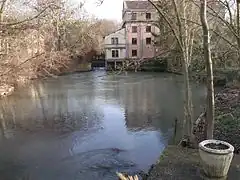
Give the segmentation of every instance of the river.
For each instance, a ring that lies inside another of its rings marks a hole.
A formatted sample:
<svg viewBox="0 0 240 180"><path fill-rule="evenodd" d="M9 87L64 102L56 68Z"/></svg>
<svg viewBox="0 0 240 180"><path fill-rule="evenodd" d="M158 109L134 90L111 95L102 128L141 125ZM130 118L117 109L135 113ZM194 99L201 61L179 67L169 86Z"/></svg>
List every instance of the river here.
<svg viewBox="0 0 240 180"><path fill-rule="evenodd" d="M97 72L78 73L40 81L18 90L11 96L1 101L2 108L0 147L0 175L2 180L73 180L116 179L115 171L134 173L141 171L147 171L152 164L156 162L160 154L168 144L173 134L174 122L176 118L181 119L183 115L183 84L182 77L173 74L145 73L130 73L119 75L109 75L104 71L95 71ZM199 114L205 101L206 91L204 87L193 83L192 86L195 117Z"/></svg>

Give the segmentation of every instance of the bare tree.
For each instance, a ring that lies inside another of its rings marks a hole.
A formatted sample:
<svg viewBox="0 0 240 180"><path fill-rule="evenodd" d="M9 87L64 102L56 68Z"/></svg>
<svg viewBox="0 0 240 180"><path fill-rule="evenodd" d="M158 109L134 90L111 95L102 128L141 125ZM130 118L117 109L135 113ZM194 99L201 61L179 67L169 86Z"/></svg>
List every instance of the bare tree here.
<svg viewBox="0 0 240 180"><path fill-rule="evenodd" d="M19 84L22 84L31 79L40 78L48 76L54 76L66 71L74 71L77 67L77 65L87 59L89 59L98 51L102 51L102 40L104 33L108 33L110 29L116 28L112 26L105 26L105 22L89 18L84 15L83 4L71 6L70 0L38 0L34 1L24 0L19 1L9 0L0 0L0 71L0 75L1 79L0 83L0 87L9 87L5 85L15 86ZM18 8L14 8L16 5Z"/></svg>
<svg viewBox="0 0 240 180"><path fill-rule="evenodd" d="M192 52L193 40L195 36L195 28L194 24L188 22L187 19L192 19L197 17L194 15L195 11L193 3L189 2L190 1L183 0L180 2L175 0L171 0L169 3L173 10L172 16L169 12L164 11L164 7L161 6L161 1L156 2L154 1L148 0L155 8L159 14L167 24L173 34L173 35L176 40L179 47L181 56L182 64L182 70L184 77L184 95L185 99L184 106L184 115L185 115L183 124L184 130L184 135L187 141L192 141L193 136L192 135L192 126L193 122L192 111L192 105L191 92L189 80L189 69L190 63L192 59Z"/></svg>
<svg viewBox="0 0 240 180"><path fill-rule="evenodd" d="M214 96L213 77L213 72L211 54L210 43L210 39L208 23L207 18L207 1L205 0L201 0L201 9L200 14L202 26L203 34L203 39L204 57L206 62L207 74L207 108L206 115L207 113L206 122L206 127L207 125L206 132L206 138L211 139L213 139L214 121Z"/></svg>
<svg viewBox="0 0 240 180"><path fill-rule="evenodd" d="M226 54L234 54L234 56L228 57L227 56L226 61L230 61L228 60L231 59L232 66L240 65L240 7L240 1L238 0L219 0L214 2L216 6L214 6L209 3L207 3L207 15L213 17L214 17L215 21L218 22L218 31L212 31L210 27L210 29L213 33L223 40L224 40L224 43L218 45L226 44L226 41L229 46L229 47L224 46Z"/></svg>

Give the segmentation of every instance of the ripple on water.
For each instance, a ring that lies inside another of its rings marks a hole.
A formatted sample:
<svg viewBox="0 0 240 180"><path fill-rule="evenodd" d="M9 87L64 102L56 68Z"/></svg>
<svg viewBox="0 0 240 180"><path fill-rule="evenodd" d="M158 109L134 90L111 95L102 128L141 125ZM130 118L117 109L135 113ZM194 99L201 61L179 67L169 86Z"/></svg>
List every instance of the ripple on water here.
<svg viewBox="0 0 240 180"><path fill-rule="evenodd" d="M77 167L76 174L76 178L79 179L84 178L82 177L89 179L100 178L107 179L116 178L116 173L117 171L133 173L139 171L139 170L134 162L132 162L126 158L125 159L123 153L127 154L128 152L127 151L115 148L109 148L105 149L97 149L85 152L78 153L68 157L62 159L62 164L67 166L71 165L72 166Z"/></svg>

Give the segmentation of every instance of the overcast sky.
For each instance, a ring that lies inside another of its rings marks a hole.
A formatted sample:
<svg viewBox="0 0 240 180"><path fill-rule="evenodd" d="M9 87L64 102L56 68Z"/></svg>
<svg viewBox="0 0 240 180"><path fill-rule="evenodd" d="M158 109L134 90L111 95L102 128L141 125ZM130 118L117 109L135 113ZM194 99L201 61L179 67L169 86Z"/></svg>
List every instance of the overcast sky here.
<svg viewBox="0 0 240 180"><path fill-rule="evenodd" d="M121 21L121 13L123 0L104 0L103 4L99 6L98 5L96 2L98 1L96 0L86 0L86 2L85 7L88 12L95 15L97 17L103 19L109 19L114 20Z"/></svg>

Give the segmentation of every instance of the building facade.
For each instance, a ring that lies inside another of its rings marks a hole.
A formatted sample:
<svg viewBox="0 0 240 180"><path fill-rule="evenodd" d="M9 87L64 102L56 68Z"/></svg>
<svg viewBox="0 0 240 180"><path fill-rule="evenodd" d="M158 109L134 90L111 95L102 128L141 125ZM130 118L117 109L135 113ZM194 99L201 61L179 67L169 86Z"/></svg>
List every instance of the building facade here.
<svg viewBox="0 0 240 180"><path fill-rule="evenodd" d="M125 29L122 28L111 34L110 34L104 38L105 54L106 65L104 66L108 67L111 66L116 69L117 65L120 63L122 64L126 57L126 42Z"/></svg>
<svg viewBox="0 0 240 180"><path fill-rule="evenodd" d="M154 44L154 38L152 34L153 33L158 33L158 30L159 31L157 27L153 25L157 20L158 18L158 14L155 9L149 2L145 0L146 1L124 1L123 6L122 18L123 20L123 26L125 30L126 40L126 58L129 59L137 59L151 58L155 56L156 52L156 50Z"/></svg>
<svg viewBox="0 0 240 180"><path fill-rule="evenodd" d="M105 37L105 53L106 61L107 65L111 63L116 67L118 63L122 62L122 64L124 60L139 60L147 58L153 58L156 54L156 49L154 45L154 37L151 33L158 33L159 31L157 27L153 25L158 19L158 14L153 6L146 0L142 0L128 1L124 0L123 4L122 17L122 29L119 30Z"/></svg>

